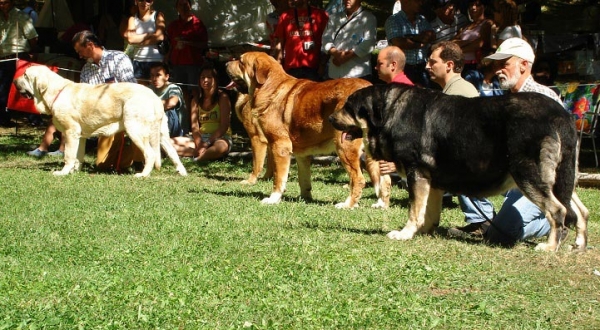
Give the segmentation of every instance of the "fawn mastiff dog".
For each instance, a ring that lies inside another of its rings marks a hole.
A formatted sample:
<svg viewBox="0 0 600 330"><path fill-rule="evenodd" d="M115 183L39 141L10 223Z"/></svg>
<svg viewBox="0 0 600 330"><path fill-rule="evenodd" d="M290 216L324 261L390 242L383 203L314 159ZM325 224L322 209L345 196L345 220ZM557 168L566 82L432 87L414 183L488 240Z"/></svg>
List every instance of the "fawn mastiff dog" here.
<svg viewBox="0 0 600 330"><path fill-rule="evenodd" d="M253 183L260 172L265 155L269 154L273 161L273 189L270 196L261 201L265 204L279 203L285 190L290 168L291 156L295 156L298 167L298 178L302 197L306 200L312 200L310 170L311 156L336 152L350 177L350 193L345 201L335 206L339 208L351 208L356 207L366 182L361 172L360 161L362 140L340 140L341 132L334 129L327 119L331 114L341 109L350 93L372 84L362 79L339 79L322 82L315 82L303 79L297 79L285 73L280 64L266 53L260 52L249 52L241 55L240 59L228 62L226 69L227 73L236 84L239 92L246 94L237 105L239 116L241 111L242 119L251 139L254 164L252 173L247 182ZM384 188L389 193L381 194L380 178L378 164L369 158L367 162L367 168L375 187L376 193L387 199L377 203L388 205L390 187Z"/></svg>
<svg viewBox="0 0 600 330"><path fill-rule="evenodd" d="M170 142L166 117L161 100L148 88L138 84L122 82L113 84L93 85L82 83L75 83L58 75L45 66L31 66L25 70L23 75L13 81L20 94L30 99L33 98L36 108L40 113L50 115L57 129L62 132L65 140L65 164L61 171L54 171L53 175L66 175L82 167L85 148L85 138L101 135L109 136L125 130L133 143L143 152L145 164L142 172L136 174L137 178L149 176L153 166L159 170L161 163L160 146L165 151L176 167L177 172L182 175L187 175L186 170Z"/></svg>
<svg viewBox="0 0 600 330"><path fill-rule="evenodd" d="M577 135L573 119L558 103L539 93L518 93L495 97L469 98L447 95L437 91L399 85L379 85L363 89L350 96L343 110L330 115L330 120L335 128L354 137L365 136L369 151L374 158L394 162L400 174L407 178L409 194L409 219L403 230L389 232L388 238L408 241L417 233L429 233L439 224L443 191L477 197L496 195L516 186L544 212L551 226L548 242L539 244L536 249L554 251L561 245L559 232L565 226L576 226L575 249L586 250L588 211L574 191L577 172Z"/></svg>

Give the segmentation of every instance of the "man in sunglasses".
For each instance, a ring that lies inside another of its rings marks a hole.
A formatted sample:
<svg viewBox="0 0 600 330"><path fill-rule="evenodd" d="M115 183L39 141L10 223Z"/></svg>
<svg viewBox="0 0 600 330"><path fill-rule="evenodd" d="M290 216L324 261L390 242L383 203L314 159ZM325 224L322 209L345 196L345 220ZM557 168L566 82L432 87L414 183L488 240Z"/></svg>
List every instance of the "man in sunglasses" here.
<svg viewBox="0 0 600 330"><path fill-rule="evenodd" d="M15 8L14 4L14 0L0 0L0 126L5 127L14 127L15 123L11 120L10 113L6 110L10 88L16 69L16 58L30 60L29 52L35 49L37 45L37 33L29 16Z"/></svg>

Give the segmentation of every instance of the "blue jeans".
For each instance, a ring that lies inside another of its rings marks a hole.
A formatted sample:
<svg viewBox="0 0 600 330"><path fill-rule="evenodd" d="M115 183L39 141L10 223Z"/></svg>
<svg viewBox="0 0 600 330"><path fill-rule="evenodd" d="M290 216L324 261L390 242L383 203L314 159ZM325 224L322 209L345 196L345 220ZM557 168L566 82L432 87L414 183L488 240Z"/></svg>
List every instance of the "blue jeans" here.
<svg viewBox="0 0 600 330"><path fill-rule="evenodd" d="M550 229L550 225L543 212L517 189L512 189L507 192L503 205L486 233L486 237L490 243L505 243L513 244L518 241L527 239L533 237L539 237L548 236Z"/></svg>
<svg viewBox="0 0 600 330"><path fill-rule="evenodd" d="M488 200L484 198L480 199L476 198L470 198L463 195L458 196L459 205L465 216L465 221L468 223L480 223L485 221L488 219L490 220L494 218L494 207L492 203ZM485 217L481 215L481 214L480 210L484 212ZM476 206L480 209L478 210L475 206Z"/></svg>
<svg viewBox="0 0 600 330"><path fill-rule="evenodd" d="M161 62L142 62L134 60L133 62L134 74L134 75L136 79L149 80L150 78L150 70L151 66Z"/></svg>

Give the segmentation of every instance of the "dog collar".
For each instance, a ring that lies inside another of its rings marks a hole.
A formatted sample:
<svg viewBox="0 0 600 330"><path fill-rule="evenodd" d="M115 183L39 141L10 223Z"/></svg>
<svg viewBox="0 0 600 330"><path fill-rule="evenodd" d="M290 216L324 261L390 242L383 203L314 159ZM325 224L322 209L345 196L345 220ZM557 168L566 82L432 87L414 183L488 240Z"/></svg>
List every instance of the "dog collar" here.
<svg viewBox="0 0 600 330"><path fill-rule="evenodd" d="M56 95L50 107L51 110L53 107L53 106L62 92L66 87L63 87Z"/></svg>

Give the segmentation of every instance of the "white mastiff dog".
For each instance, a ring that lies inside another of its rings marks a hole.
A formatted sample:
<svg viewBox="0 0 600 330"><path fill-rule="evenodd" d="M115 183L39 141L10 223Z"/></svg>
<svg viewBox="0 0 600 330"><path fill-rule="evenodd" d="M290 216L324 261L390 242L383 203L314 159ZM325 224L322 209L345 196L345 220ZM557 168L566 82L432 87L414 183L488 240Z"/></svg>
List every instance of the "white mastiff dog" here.
<svg viewBox="0 0 600 330"><path fill-rule="evenodd" d="M85 138L101 135L110 136L124 130L134 144L142 150L145 160L145 165L141 173L136 174L137 178L149 176L153 166L159 170L161 163L160 146L164 150L175 165L178 173L187 176L186 170L170 142L166 117L161 100L148 88L139 84L122 82L113 84L93 85L82 83L75 83L58 75L45 66L33 66L26 69L24 74L13 82L21 95L34 100L36 109L43 114L51 115L54 125L62 132L65 143L65 164L62 170L54 172L54 175L66 175L82 167L85 148Z"/></svg>

